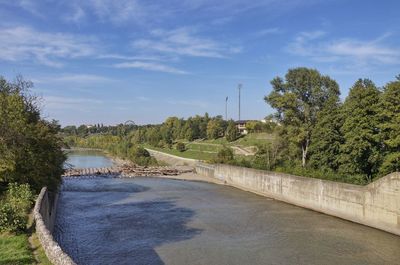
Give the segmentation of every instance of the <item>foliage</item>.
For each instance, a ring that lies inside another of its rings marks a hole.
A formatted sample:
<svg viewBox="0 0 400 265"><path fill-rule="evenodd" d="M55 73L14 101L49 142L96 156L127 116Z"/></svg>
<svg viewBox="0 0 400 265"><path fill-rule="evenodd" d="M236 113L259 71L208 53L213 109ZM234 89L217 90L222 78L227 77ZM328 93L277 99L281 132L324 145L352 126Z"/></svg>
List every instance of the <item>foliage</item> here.
<svg viewBox="0 0 400 265"><path fill-rule="evenodd" d="M379 134L378 125L379 127L378 111L378 107L380 92L370 80L363 80L359 79L351 89L348 96L343 104L342 113L344 117L344 121L341 130L344 142L340 146L340 152L339 156L340 164L339 168L340 172L351 175L354 174L364 174L369 181L377 174L381 161Z"/></svg>
<svg viewBox="0 0 400 265"><path fill-rule="evenodd" d="M380 99L379 106L379 117L380 141L383 142L382 155L382 164L379 170L380 175L384 175L396 171L400 171L400 74L396 81L388 83L385 87Z"/></svg>
<svg viewBox="0 0 400 265"><path fill-rule="evenodd" d="M15 232L22 231L26 228L27 222L27 215L31 207L33 200L33 194L28 184L23 184L19 185L16 183L11 183L8 185L8 189L5 196L1 201L0 210L0 231L6 231Z"/></svg>
<svg viewBox="0 0 400 265"><path fill-rule="evenodd" d="M66 159L61 149L62 143L57 134L60 128L55 121L49 122L41 118L37 98L29 94L29 89L33 86L31 82L25 81L19 76L14 83L9 83L0 76L0 181L7 183L15 182L22 183L29 183L34 190L39 191L41 187L47 186L51 189L55 189L59 184L63 170L63 163Z"/></svg>
<svg viewBox="0 0 400 265"><path fill-rule="evenodd" d="M332 97L318 115L318 119L312 133L310 148L310 155L309 164L314 169L326 169L334 171L338 171L339 163L338 156L340 152L340 146L343 142L343 138L340 130L343 124L343 117L341 111L341 105L337 98Z"/></svg>
<svg viewBox="0 0 400 265"><path fill-rule="evenodd" d="M152 165L156 165L157 163L157 161L152 157L151 157L149 152L145 149L144 148L139 146L135 146L128 149L127 154L128 159L139 165L146 166Z"/></svg>
<svg viewBox="0 0 400 265"><path fill-rule="evenodd" d="M239 132L234 122L233 121L229 121L228 124L225 134L225 137L227 141L232 142L238 139L239 135Z"/></svg>
<svg viewBox="0 0 400 265"><path fill-rule="evenodd" d="M282 143L278 141L258 146L258 149L252 161L251 160L252 167L259 169L272 170L278 165L281 159L281 155L282 149L281 145Z"/></svg>
<svg viewBox="0 0 400 265"><path fill-rule="evenodd" d="M176 150L180 151L178 152L182 152L186 151L186 147L184 143L180 142L179 141L176 145Z"/></svg>
<svg viewBox="0 0 400 265"><path fill-rule="evenodd" d="M207 138L210 139L216 139L221 137L224 133L224 123L222 119L221 118L217 118L209 121L207 125Z"/></svg>
<svg viewBox="0 0 400 265"><path fill-rule="evenodd" d="M308 151L311 140L312 130L316 123L319 110L323 109L328 99L332 97L336 98L340 95L338 84L328 76L322 76L317 70L305 68L296 68L289 70L285 77L285 82L282 78L277 77L271 81L273 90L265 99L271 106L277 110L277 119L285 126L286 130L281 131L285 134L286 139L297 146L301 149L302 165L305 168L308 157Z"/></svg>
<svg viewBox="0 0 400 265"><path fill-rule="evenodd" d="M228 147L224 146L221 150L218 151L216 158L212 160L212 162L217 163L223 163L228 164L234 162L234 154L232 149Z"/></svg>

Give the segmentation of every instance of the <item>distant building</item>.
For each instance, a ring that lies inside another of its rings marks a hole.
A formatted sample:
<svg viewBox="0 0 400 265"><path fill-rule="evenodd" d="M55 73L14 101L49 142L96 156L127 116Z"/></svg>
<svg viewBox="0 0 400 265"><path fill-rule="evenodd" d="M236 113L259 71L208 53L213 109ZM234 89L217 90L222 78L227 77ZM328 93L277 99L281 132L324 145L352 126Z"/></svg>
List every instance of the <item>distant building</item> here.
<svg viewBox="0 0 400 265"><path fill-rule="evenodd" d="M237 128L240 134L244 135L248 134L248 131L246 127L247 122L251 121L249 120L239 120L235 122Z"/></svg>

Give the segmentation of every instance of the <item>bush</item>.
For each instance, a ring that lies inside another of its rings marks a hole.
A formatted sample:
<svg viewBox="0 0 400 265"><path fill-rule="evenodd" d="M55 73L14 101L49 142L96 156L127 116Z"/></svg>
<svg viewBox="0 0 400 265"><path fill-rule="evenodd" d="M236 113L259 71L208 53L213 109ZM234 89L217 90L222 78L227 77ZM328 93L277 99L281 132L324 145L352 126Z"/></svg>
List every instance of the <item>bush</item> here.
<svg viewBox="0 0 400 265"><path fill-rule="evenodd" d="M230 142L237 140L240 135L238 130L234 122L232 121L230 122L229 122L225 135L226 140Z"/></svg>
<svg viewBox="0 0 400 265"><path fill-rule="evenodd" d="M180 142L179 141L176 145L176 150L180 151L178 152L182 152L186 151L186 147L184 143Z"/></svg>
<svg viewBox="0 0 400 265"><path fill-rule="evenodd" d="M4 197L1 201L0 210L0 231L18 232L22 231L26 228L28 217L27 218L28 213L31 208L33 201L33 194L28 184L19 185L15 183L11 183L13 184L9 184L8 189Z"/></svg>
<svg viewBox="0 0 400 265"><path fill-rule="evenodd" d="M131 147L128 151L128 158L133 162L138 165L145 166L153 165L157 165L157 163L156 159L150 156L150 154L145 148L141 147Z"/></svg>
<svg viewBox="0 0 400 265"><path fill-rule="evenodd" d="M233 162L234 160L234 154L232 149L228 147L224 146L221 150L218 151L216 158L211 162L216 163L228 164Z"/></svg>

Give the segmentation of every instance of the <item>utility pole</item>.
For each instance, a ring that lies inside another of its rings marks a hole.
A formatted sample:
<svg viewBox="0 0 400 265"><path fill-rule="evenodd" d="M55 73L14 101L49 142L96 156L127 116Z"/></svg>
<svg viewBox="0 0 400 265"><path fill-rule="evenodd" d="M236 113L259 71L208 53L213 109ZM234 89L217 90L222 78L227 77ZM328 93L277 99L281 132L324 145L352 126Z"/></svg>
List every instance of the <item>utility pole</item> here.
<svg viewBox="0 0 400 265"><path fill-rule="evenodd" d="M227 108L228 96L226 97L225 106L225 120L228 120L227 115Z"/></svg>
<svg viewBox="0 0 400 265"><path fill-rule="evenodd" d="M239 115L238 116L239 120L238 118L239 122L241 119L241 92L242 84L239 84L238 87L238 94L239 98L238 105L239 106L238 113Z"/></svg>

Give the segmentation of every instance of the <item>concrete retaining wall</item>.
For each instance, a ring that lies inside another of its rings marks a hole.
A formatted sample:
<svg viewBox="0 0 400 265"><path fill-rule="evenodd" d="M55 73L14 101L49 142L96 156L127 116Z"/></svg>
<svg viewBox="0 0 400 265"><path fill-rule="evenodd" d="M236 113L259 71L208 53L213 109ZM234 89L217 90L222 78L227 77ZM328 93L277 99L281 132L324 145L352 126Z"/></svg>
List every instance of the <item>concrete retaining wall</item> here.
<svg viewBox="0 0 400 265"><path fill-rule="evenodd" d="M400 235L400 172L390 174L366 186L360 186L323 180L303 177L279 173L225 165L212 165L200 163L196 167L196 172L202 175L218 179L223 181L227 184L235 187L296 205L328 214Z"/></svg>
<svg viewBox="0 0 400 265"><path fill-rule="evenodd" d="M58 265L75 265L72 259L65 253L54 239L52 235L56 214L56 210L58 195L56 194L53 200L50 200L50 197L46 187L43 187L36 201L33 214L35 219L36 227L36 232L43 248L48 258L53 264Z"/></svg>

